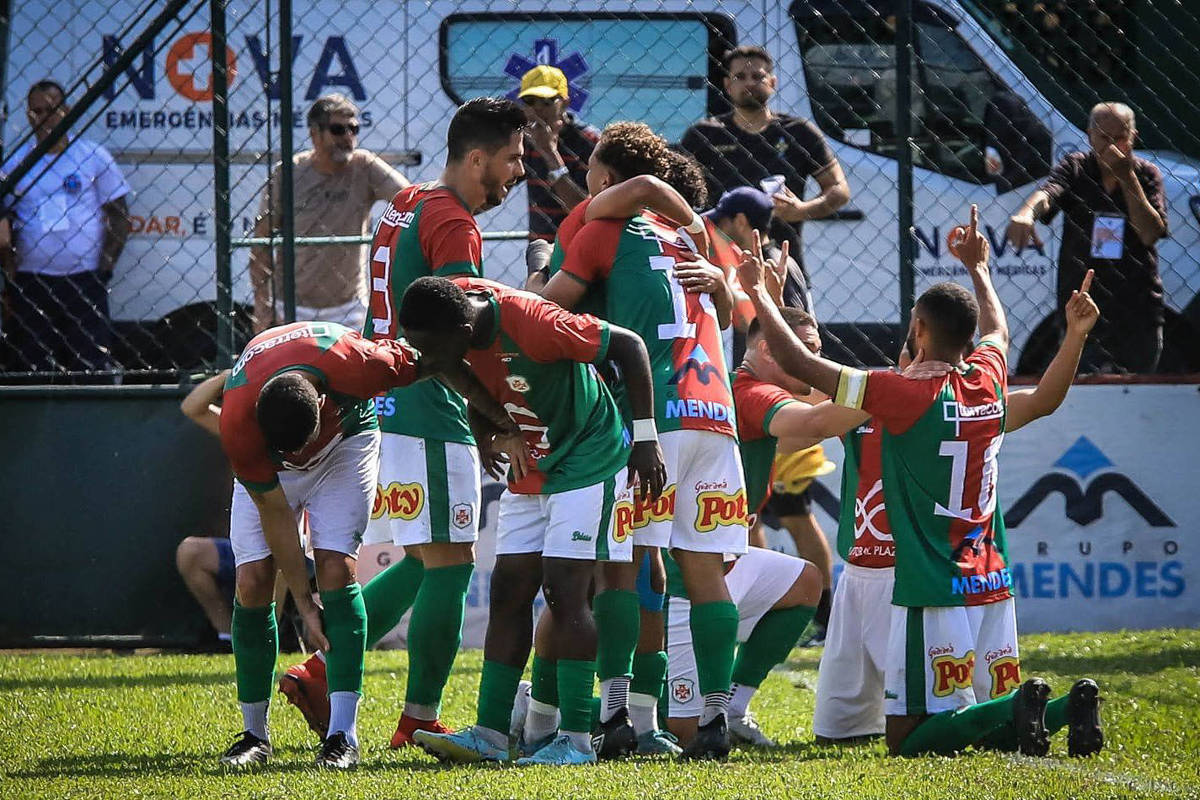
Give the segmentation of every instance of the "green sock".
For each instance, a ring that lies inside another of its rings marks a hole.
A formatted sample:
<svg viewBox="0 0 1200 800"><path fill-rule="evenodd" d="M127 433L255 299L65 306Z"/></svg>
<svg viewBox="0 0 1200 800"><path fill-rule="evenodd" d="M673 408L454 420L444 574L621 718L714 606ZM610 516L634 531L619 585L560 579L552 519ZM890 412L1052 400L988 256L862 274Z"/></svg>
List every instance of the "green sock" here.
<svg viewBox="0 0 1200 800"><path fill-rule="evenodd" d="M323 617L326 635L331 647L325 654L328 692L351 691L361 694L364 670L364 657L368 618L362 594L362 588L356 581L343 588L321 592L320 596L324 610Z"/></svg>
<svg viewBox="0 0 1200 800"><path fill-rule="evenodd" d="M609 590L597 594L593 601L593 612L597 633L597 649L596 672L599 680L623 676L631 676L633 672L633 660L640 632L640 608L638 595L632 591Z"/></svg>
<svg viewBox="0 0 1200 800"><path fill-rule="evenodd" d="M410 670L405 702L438 708L442 695L461 641L466 597L474 567L473 563L424 570L424 576L413 606L408 635Z"/></svg>
<svg viewBox="0 0 1200 800"><path fill-rule="evenodd" d="M690 623L697 666L697 674L700 693L704 695L716 692L730 692L738 623L738 612L734 603L721 601L691 606Z"/></svg>
<svg viewBox="0 0 1200 800"><path fill-rule="evenodd" d="M557 707L559 702L557 678L557 661L543 658L534 653L531 671L531 697L539 702Z"/></svg>
<svg viewBox="0 0 1200 800"><path fill-rule="evenodd" d="M508 735L513 707L523 668L485 660L482 669L479 690L477 716L477 725Z"/></svg>
<svg viewBox="0 0 1200 800"><path fill-rule="evenodd" d="M1018 748L1017 732L1010 721L988 733L975 744L977 748L1009 752L1016 752ZM1066 712L1068 695L1064 695L1048 701L1045 713L1045 726L1048 734L1053 734L1067 725Z"/></svg>
<svg viewBox="0 0 1200 800"><path fill-rule="evenodd" d="M594 661L559 659L557 666L558 690L560 701L559 707L561 716L560 731L576 733L586 733L591 732L593 687L596 675L596 665Z"/></svg>
<svg viewBox="0 0 1200 800"><path fill-rule="evenodd" d="M901 748L901 755L908 756L929 753L948 755L961 751L1007 724L1011 726L1013 702L1018 693L1014 691L1003 697L955 710L938 713L923 721L904 741Z"/></svg>
<svg viewBox="0 0 1200 800"><path fill-rule="evenodd" d="M235 600L232 617L231 636L235 665L238 701L242 703L255 703L269 701L273 689L275 664L278 656L278 635L274 603L264 607L246 608Z"/></svg>
<svg viewBox="0 0 1200 800"><path fill-rule="evenodd" d="M367 648L372 647L398 625L404 613L412 606L423 578L424 566L421 561L411 556L407 556L399 562L390 566L362 587L362 596L368 619L366 639Z"/></svg>
<svg viewBox="0 0 1200 800"><path fill-rule="evenodd" d="M633 676L630 687L630 692L656 697L661 696L665 682L668 666L668 658L666 652L661 650L653 653L635 653L633 660Z"/></svg>
<svg viewBox="0 0 1200 800"><path fill-rule="evenodd" d="M732 673L732 683L757 688L775 665L784 662L817 610L813 606L795 606L788 608L771 610L763 615L753 629L748 639L738 650Z"/></svg>

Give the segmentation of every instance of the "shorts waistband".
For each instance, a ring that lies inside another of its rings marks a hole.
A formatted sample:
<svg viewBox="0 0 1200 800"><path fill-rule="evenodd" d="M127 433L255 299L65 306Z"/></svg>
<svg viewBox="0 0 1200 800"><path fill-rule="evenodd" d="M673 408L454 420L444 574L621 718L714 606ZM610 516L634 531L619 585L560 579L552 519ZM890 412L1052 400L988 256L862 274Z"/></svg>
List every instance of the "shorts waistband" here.
<svg viewBox="0 0 1200 800"><path fill-rule="evenodd" d="M843 565L845 573L853 576L857 579L878 580L890 580L894 579L894 567L871 568L847 563Z"/></svg>

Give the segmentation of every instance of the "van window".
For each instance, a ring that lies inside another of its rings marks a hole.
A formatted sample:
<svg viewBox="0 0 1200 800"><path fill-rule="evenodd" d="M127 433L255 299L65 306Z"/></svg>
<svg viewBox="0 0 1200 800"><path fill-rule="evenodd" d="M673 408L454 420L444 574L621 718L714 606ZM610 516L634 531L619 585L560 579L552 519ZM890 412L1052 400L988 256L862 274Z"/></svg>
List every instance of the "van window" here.
<svg viewBox="0 0 1200 800"><path fill-rule="evenodd" d="M1004 191L1048 174L1051 143L1050 133L994 75L954 30L952 19L919 2L914 5L915 53L912 98L915 165L976 183L996 183ZM823 3L799 2L792 5L815 122L832 138L895 159L899 145L895 134L896 80L894 16L882 16L875 0L834 3L829 9L817 8Z"/></svg>
<svg viewBox="0 0 1200 800"><path fill-rule="evenodd" d="M722 102L710 86L719 86L719 55L736 42L732 19L717 14L644 14L563 12L551 14L460 14L448 16L441 26L440 71L444 90L457 103L486 94L515 94L522 74L537 63L559 66L569 79L572 92L571 105L582 121L600 128L612 121L630 118L630 109L637 109L636 117L670 140L677 141L687 127L712 112L713 105Z"/></svg>

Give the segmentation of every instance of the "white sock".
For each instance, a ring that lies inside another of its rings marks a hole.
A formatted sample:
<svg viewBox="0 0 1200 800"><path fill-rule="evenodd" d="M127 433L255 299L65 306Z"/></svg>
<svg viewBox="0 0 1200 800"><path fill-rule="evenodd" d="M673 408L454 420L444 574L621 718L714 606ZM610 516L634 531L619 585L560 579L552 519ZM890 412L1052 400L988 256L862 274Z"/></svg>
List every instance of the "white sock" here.
<svg viewBox="0 0 1200 800"><path fill-rule="evenodd" d="M601 723L607 722L623 708L627 707L629 703L629 689L632 678L625 676L618 676L601 681L600 685L601 691L600 718Z"/></svg>
<svg viewBox="0 0 1200 800"><path fill-rule="evenodd" d="M243 719L243 729L263 740L269 740L268 725L268 712L269 700L253 703L240 703Z"/></svg>
<svg viewBox="0 0 1200 800"><path fill-rule="evenodd" d="M438 712L437 707L405 702L403 713L406 716L425 721L430 721L438 719Z"/></svg>
<svg viewBox="0 0 1200 800"><path fill-rule="evenodd" d="M329 694L330 706L330 719L328 731L329 736L339 732L344 732L351 745L358 747L356 726L358 705L361 698L358 692L348 691L336 691Z"/></svg>
<svg viewBox="0 0 1200 800"><path fill-rule="evenodd" d="M721 691L709 693L704 695L704 706L698 724L702 726L706 725L718 716L727 714L730 700L730 693Z"/></svg>
<svg viewBox="0 0 1200 800"><path fill-rule="evenodd" d="M562 731L562 735L567 736L576 748L584 752L593 752L592 740L590 732L578 732Z"/></svg>
<svg viewBox="0 0 1200 800"><path fill-rule="evenodd" d="M232 637L230 632L218 632L217 637L219 641L226 642L232 642Z"/></svg>
<svg viewBox="0 0 1200 800"><path fill-rule="evenodd" d="M509 744L509 738L507 733L498 731L482 726L476 725L473 730L483 739L496 747L506 749Z"/></svg>
<svg viewBox="0 0 1200 800"><path fill-rule="evenodd" d="M629 712L631 721L636 732L639 736L657 730L657 707L658 699L650 695L638 693L629 693Z"/></svg>
<svg viewBox="0 0 1200 800"><path fill-rule="evenodd" d="M537 741L556 732L558 728L558 708L531 698L529 704L524 727L524 738L527 743Z"/></svg>
<svg viewBox="0 0 1200 800"><path fill-rule="evenodd" d="M732 695L728 707L730 719L742 719L746 714L751 700L758 688L734 683L732 686Z"/></svg>

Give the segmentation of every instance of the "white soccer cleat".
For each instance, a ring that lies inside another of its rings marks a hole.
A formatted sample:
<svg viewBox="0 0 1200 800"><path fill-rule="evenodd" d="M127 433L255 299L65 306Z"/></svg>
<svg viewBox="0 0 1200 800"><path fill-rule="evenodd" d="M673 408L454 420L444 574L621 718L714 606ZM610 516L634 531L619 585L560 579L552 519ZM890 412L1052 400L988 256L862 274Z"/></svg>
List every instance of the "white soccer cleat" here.
<svg viewBox="0 0 1200 800"><path fill-rule="evenodd" d="M768 748L777 746L775 742L763 733L757 721L749 710L741 719L730 719L728 725L730 737L733 743L758 747Z"/></svg>

